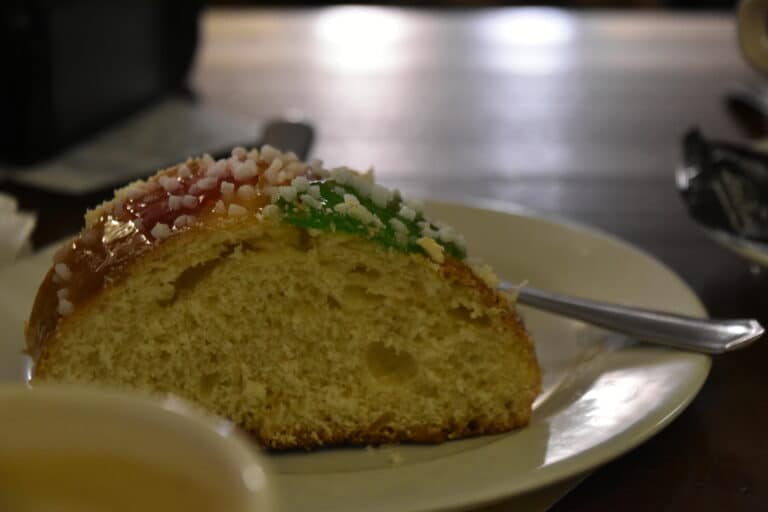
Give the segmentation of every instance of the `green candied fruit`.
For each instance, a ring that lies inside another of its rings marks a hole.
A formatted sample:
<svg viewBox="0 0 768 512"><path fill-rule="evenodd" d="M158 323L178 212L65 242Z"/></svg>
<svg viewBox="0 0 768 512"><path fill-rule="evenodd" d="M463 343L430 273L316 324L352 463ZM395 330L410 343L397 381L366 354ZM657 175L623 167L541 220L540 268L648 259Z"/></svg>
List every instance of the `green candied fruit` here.
<svg viewBox="0 0 768 512"><path fill-rule="evenodd" d="M429 231L438 232L438 227L428 222L421 213L416 213L414 220L407 220L397 215L404 204L402 200L397 194L388 202L386 207L379 206L370 198L358 192L353 186L339 183L332 179L308 182L310 187L317 186L320 194L303 192L294 200L288 201L282 194L275 204L279 207L283 214L283 220L295 226L329 232L338 231L358 235L403 252L418 252L426 254L425 250L415 242L422 237L422 226L427 222ZM359 218L337 210L335 206L345 204L345 194L353 195L365 209L379 219L380 223L365 222ZM464 259L466 255L464 248L456 243L443 241L435 238L436 242L442 246L447 254L457 259ZM393 225L399 221L405 227L407 232L398 232Z"/></svg>

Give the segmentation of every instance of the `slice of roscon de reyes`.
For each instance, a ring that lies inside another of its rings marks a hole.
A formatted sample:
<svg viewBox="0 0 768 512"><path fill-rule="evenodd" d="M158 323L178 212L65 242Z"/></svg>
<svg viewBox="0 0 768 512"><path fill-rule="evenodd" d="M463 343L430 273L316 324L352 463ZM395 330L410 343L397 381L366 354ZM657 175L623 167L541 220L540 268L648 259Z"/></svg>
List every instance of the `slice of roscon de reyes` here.
<svg viewBox="0 0 768 512"><path fill-rule="evenodd" d="M117 191L113 199L86 213L83 231L59 251L38 292L26 331L28 350L36 362L33 380L81 383L181 395L235 422L268 448L283 448L410 441L430 442L505 431L527 424L541 383L534 348L509 299L494 291L492 271L474 269L465 262L464 239L449 227L426 219L420 208L361 174L345 168L326 170L319 161L305 162L267 145L259 150L233 149L231 157L215 161L207 155L167 169Z"/></svg>

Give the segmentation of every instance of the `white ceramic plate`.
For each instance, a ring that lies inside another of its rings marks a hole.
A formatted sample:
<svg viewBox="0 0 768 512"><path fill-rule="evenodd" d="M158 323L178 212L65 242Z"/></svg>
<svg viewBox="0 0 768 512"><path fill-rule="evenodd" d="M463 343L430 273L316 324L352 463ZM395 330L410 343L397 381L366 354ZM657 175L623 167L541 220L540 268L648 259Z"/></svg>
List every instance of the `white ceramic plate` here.
<svg viewBox="0 0 768 512"><path fill-rule="evenodd" d="M636 446L670 422L695 396L708 374L710 359L706 356L640 344L628 339L548 314L520 308L533 335L544 374L544 392L537 402L531 425L516 432L430 446L419 445L370 449L331 449L311 453L297 452L270 456L277 493L283 511L415 511L456 509L490 502L529 491L590 470ZM705 312L694 294L676 275L653 258L616 239L586 228L487 203L474 207L429 202L428 209L434 217L449 222L466 234L473 254L489 262L505 280L528 281L535 286L559 292L700 316ZM49 250L0 273L0 325L4 326L0 346L0 379L13 380L23 378L22 327L37 285L50 260Z"/></svg>

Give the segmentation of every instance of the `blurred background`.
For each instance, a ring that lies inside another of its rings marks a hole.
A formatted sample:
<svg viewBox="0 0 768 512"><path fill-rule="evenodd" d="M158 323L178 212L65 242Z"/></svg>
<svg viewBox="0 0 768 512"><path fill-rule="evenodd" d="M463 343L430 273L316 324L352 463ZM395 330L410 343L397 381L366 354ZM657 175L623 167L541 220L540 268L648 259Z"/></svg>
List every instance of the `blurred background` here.
<svg viewBox="0 0 768 512"><path fill-rule="evenodd" d="M664 262L692 286L712 316L766 318L768 274L696 223L688 213L674 179L683 162L682 136L695 126L708 135L754 147L766 144L768 102L764 77L746 62L739 45L736 2L723 0L575 0L549 3L435 2L338 5L294 3L67 0L8 1L0 5L0 53L4 65L0 90L0 242L12 241L12 258L30 234L32 249L60 241L81 228L83 211L110 196L114 188L195 154L221 154L235 145L251 146L269 142L303 156L323 158L328 166L375 167L378 181L412 195L516 210L520 205L545 216L580 222L627 240ZM597 472L564 499L554 510L765 510L768 497L767 444L768 415L756 405L765 386L764 359L749 350L717 358L707 385L688 410L659 436ZM763 42L768 24L764 18L752 20ZM17 206L27 214L17 222L8 222ZM768 244L757 255L768 263ZM759 212L768 231L768 208Z"/></svg>
<svg viewBox="0 0 768 512"><path fill-rule="evenodd" d="M416 195L499 199L588 222L643 243L646 233L615 224L617 212L631 208L633 215L680 202L667 182L680 157L679 136L695 124L727 136L753 136L766 131L762 116L747 126L726 110L728 95L760 80L739 54L732 0L628 0L624 2L577 0L540 5L492 2L436 2L339 5L218 1L172 1L34 0L3 2L0 51L8 71L0 82L0 173L5 189L31 208L43 203L67 212L50 218L41 211L34 244L65 236L80 225L80 210L107 197L115 187L193 154L218 153L238 144L253 145L267 141L324 159L330 165L375 166L380 180ZM665 192L650 194L653 204L642 204L627 196L638 187ZM594 182L615 189L595 207ZM622 188L628 179L635 188Z"/></svg>
<svg viewBox="0 0 768 512"><path fill-rule="evenodd" d="M307 76L320 68L364 77L423 59L433 68L448 50L478 52L469 58L483 60L508 74L553 74L569 65L571 51L556 51L572 44L580 29L574 17L575 12L605 13L623 8L635 10L639 22L650 13L666 10L733 11L733 0L631 0L610 2L586 0L532 4L501 2L392 2L380 4L396 7L387 11L361 5L331 9L319 3L282 2L280 6L290 6L279 21L264 15L246 29L245 7L268 13L276 7L258 2L232 1L111 1L81 0L5 2L1 9L3 58L12 72L0 83L1 110L7 122L0 129L0 158L8 164L28 165L53 156L171 93L193 99L215 75L200 72L226 45L206 46L208 35L234 45L239 34L262 46L239 49L244 72L251 74L268 65L271 59L282 59L285 69L300 65ZM436 29L432 54L410 45L420 43L414 30ZM297 20L304 18L306 34L292 46L274 31L298 28ZM311 107L311 97L282 107L300 110ZM412 18L428 22L422 29L402 14L404 8ZM464 17L476 20L460 30L455 23ZM483 39L487 49L472 45L468 39ZM625 37L638 27L617 27ZM508 10L482 9L502 6L528 7ZM211 8L220 12L214 19L206 16ZM348 84L353 99L358 85ZM439 11L442 19L426 20ZM639 56L627 53L628 61ZM310 21L304 13L315 13Z"/></svg>
<svg viewBox="0 0 768 512"><path fill-rule="evenodd" d="M217 1L171 1L34 0L2 3L1 51L8 71L0 82L0 173L5 191L39 214L33 245L66 236L81 225L81 210L110 195L113 188L194 154L222 152L237 144L251 146L269 141L302 154L325 159L329 166L375 167L380 181L416 195L449 199L478 198L503 201L586 222L647 246L658 235L646 225L650 215L669 208L682 230L688 220L670 178L681 157L680 140L686 130L696 125L721 136L743 139L765 134L765 116L757 115L748 123L736 115L729 98L763 81L740 54L736 31L734 1L633 0L608 2L585 0L539 4L487 2L435 2L338 5ZM674 240L653 250L666 261L681 262L689 247ZM52 204L62 213L46 214Z"/></svg>

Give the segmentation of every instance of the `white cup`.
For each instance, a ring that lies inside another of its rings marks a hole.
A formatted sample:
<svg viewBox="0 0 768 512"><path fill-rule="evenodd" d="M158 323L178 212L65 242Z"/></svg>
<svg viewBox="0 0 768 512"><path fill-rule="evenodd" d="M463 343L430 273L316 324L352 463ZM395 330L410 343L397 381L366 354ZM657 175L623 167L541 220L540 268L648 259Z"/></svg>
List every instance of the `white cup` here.
<svg viewBox="0 0 768 512"><path fill-rule="evenodd" d="M9 512L33 510L41 512L53 511L132 510L172 512L178 510L188 512L223 510L230 512L266 512L271 510L268 484L263 462L250 444L229 423L201 414L179 399L154 400L127 394L70 387L36 387L32 389L20 384L2 384L0 388L0 511Z"/></svg>
<svg viewBox="0 0 768 512"><path fill-rule="evenodd" d="M743 54L747 61L756 69L764 73L768 73L768 0L742 0L739 4L737 12L737 30L739 43Z"/></svg>

